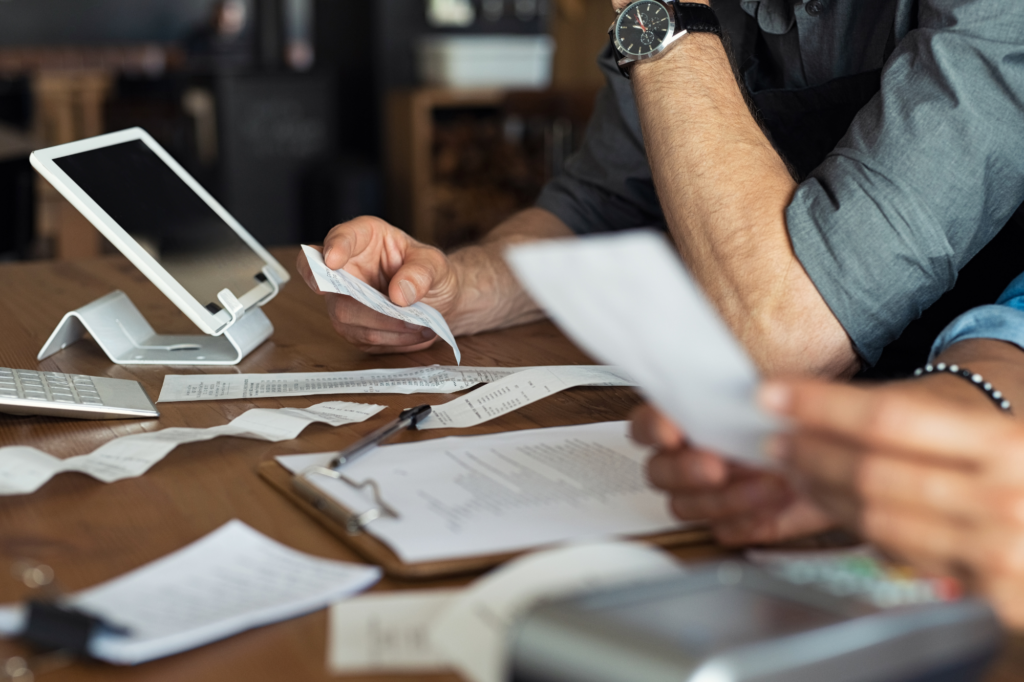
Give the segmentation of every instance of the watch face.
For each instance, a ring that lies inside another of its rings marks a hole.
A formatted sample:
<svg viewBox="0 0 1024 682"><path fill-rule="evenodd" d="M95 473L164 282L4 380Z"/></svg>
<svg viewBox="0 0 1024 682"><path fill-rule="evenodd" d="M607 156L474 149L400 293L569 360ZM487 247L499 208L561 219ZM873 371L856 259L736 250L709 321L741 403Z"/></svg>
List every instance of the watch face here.
<svg viewBox="0 0 1024 682"><path fill-rule="evenodd" d="M674 27L669 11L662 3L655 0L640 0L628 6L616 19L614 35L619 51L627 56L641 58L652 55L660 49Z"/></svg>

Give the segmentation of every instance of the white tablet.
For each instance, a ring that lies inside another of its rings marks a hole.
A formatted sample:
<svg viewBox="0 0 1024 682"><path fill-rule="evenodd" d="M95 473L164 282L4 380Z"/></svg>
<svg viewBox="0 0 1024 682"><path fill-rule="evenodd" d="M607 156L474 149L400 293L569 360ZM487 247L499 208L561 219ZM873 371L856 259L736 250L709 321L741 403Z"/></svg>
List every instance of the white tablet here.
<svg viewBox="0 0 1024 682"><path fill-rule="evenodd" d="M263 304L275 295L278 285L268 280L268 273L282 283L288 281L289 273L143 129L133 128L33 152L30 163L206 334L218 335L228 327L232 318L219 302L218 293L225 288L231 291L246 309Z"/></svg>

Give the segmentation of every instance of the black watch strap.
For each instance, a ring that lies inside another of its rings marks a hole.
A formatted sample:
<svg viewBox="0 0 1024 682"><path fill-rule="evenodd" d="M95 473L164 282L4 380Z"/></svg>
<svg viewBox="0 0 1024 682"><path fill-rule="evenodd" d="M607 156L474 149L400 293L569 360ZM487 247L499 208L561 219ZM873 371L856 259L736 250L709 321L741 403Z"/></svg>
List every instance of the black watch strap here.
<svg viewBox="0 0 1024 682"><path fill-rule="evenodd" d="M722 29L717 16L710 6L698 3L691 3L673 2L675 12L677 31L684 30L688 32L701 32L712 33L720 37L722 36Z"/></svg>

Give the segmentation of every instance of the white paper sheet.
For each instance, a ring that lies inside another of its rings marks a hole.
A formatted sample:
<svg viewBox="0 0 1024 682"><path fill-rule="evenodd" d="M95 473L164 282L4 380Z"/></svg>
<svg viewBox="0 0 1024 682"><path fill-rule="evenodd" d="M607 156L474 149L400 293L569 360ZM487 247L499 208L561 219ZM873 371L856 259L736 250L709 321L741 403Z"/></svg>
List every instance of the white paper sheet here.
<svg viewBox="0 0 1024 682"><path fill-rule="evenodd" d="M765 436L781 428L779 422L762 412L754 401L759 376L756 367L693 280L665 238L648 230L604 236L540 242L510 248L505 256L520 282L561 328L595 359L621 367L633 377L647 397L688 432L694 443L751 463L768 464L760 449Z"/></svg>
<svg viewBox="0 0 1024 682"><path fill-rule="evenodd" d="M195 648L240 632L314 611L336 600L366 589L380 579L379 567L335 561L300 553L263 535L235 519L188 546L112 580L67 597L68 604L129 630L127 635L104 632L92 637L87 648L92 656L115 664L132 665Z"/></svg>
<svg viewBox="0 0 1024 682"><path fill-rule="evenodd" d="M352 481L376 480L384 500L398 511L400 519L378 518L367 531L390 546L403 561L410 563L511 552L559 542L613 536L650 534L687 527L671 515L663 495L648 486L643 467L650 451L628 438L626 421L530 430L469 437L452 437L383 447L343 468ZM325 493L357 513L373 506L373 501L337 479L314 477L313 482ZM277 457L277 461L294 473L330 461L331 453Z"/></svg>
<svg viewBox="0 0 1024 682"><path fill-rule="evenodd" d="M288 373L166 375L158 402L176 402L335 394L378 394L453 393L468 389L480 383L488 383L517 372L532 368L464 367L431 365L427 367L328 372Z"/></svg>
<svg viewBox="0 0 1024 682"><path fill-rule="evenodd" d="M603 588L662 579L684 573L685 569L669 553L646 545L619 542L572 546L533 554L518 559L478 580L458 596L432 624L430 635L432 644L470 682L502 682L506 679L509 637L516 620L531 607L542 600Z"/></svg>
<svg viewBox="0 0 1024 682"><path fill-rule="evenodd" d="M294 439L311 423L320 422L333 426L361 422L383 410L385 406L345 402L326 402L306 408L256 409L249 410L225 425L203 429L178 427L120 437L102 445L92 453L61 459L30 446L12 446L0 448L0 496L32 493L37 490L55 475L66 472L81 472L107 483L142 475L179 445L228 436L275 442Z"/></svg>
<svg viewBox="0 0 1024 682"><path fill-rule="evenodd" d="M477 425L511 412L566 389L581 386L628 386L634 383L624 373L613 368L585 366L559 366L555 367L538 367L513 374L447 403L433 407L431 414L417 425L418 430L445 428L463 428Z"/></svg>
<svg viewBox="0 0 1024 682"><path fill-rule="evenodd" d="M438 652L432 643L430 629L432 623L462 590L456 589L429 589L367 594L332 605L329 617L327 664L328 670L335 675L398 673L438 673L452 669L444 655Z"/></svg>
<svg viewBox="0 0 1024 682"><path fill-rule="evenodd" d="M452 347L457 363L461 363L461 354L455 339L442 315L434 308L421 302L404 307L394 304L388 297L344 270L331 270L327 268L321 252L303 244L303 250L318 286L322 292L351 296L357 301L381 314L413 324L432 329L442 339Z"/></svg>

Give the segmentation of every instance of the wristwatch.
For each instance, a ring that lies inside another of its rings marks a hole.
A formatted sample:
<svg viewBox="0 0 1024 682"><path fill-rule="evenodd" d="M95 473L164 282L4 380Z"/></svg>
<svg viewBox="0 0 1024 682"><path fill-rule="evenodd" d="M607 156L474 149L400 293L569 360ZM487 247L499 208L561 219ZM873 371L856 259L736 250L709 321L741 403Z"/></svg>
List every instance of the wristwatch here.
<svg viewBox="0 0 1024 682"><path fill-rule="evenodd" d="M657 58L674 42L689 32L707 32L722 36L721 27L715 12L706 4L679 2L675 0L637 0L621 11L609 29L610 38L620 72L629 79L632 66L637 62Z"/></svg>

